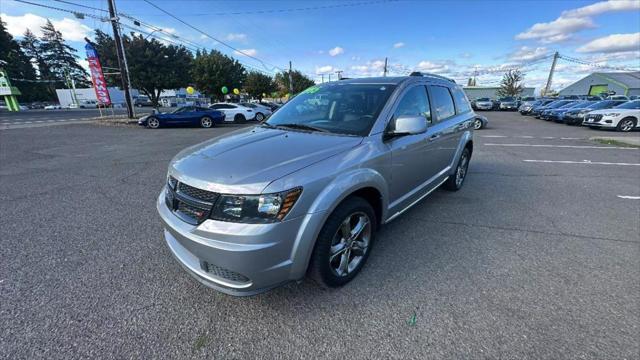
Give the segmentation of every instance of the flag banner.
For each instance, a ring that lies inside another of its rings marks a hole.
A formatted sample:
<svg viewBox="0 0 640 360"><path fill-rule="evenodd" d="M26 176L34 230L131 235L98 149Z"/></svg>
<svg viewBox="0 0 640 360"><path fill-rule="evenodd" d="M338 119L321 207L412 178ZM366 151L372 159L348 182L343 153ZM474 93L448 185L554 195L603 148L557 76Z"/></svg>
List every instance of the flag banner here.
<svg viewBox="0 0 640 360"><path fill-rule="evenodd" d="M107 106L111 105L111 101L107 86L97 52L93 46L89 43L85 44L85 48L93 85L96 93L97 100L100 105Z"/></svg>

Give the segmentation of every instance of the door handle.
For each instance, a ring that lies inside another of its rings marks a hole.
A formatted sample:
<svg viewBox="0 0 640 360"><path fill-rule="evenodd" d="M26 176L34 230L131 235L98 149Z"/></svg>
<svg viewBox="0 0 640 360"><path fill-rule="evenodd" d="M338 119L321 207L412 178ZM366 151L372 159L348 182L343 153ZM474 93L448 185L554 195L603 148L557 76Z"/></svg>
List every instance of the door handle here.
<svg viewBox="0 0 640 360"><path fill-rule="evenodd" d="M429 136L428 140L431 141L435 140L441 137L443 135L440 133L436 133Z"/></svg>

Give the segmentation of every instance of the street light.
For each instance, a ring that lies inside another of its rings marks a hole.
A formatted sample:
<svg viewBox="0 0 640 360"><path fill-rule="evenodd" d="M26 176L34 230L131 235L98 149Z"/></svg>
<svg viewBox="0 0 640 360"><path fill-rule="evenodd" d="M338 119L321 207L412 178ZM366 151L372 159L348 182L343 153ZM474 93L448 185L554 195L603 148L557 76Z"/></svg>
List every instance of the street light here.
<svg viewBox="0 0 640 360"><path fill-rule="evenodd" d="M154 33L160 31L158 32L162 32L162 29L156 29L154 30L145 37L144 40L146 40Z"/></svg>

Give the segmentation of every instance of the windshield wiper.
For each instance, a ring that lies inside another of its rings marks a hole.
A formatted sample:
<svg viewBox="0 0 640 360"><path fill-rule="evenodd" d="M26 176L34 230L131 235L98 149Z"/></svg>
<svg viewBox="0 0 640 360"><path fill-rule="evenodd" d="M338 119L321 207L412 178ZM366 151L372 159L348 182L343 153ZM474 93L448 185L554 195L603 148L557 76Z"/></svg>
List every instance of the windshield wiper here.
<svg viewBox="0 0 640 360"><path fill-rule="evenodd" d="M283 124L278 124L275 126L279 127L283 127L295 129L306 130L322 132L328 132L328 130L304 124L292 123L287 123Z"/></svg>

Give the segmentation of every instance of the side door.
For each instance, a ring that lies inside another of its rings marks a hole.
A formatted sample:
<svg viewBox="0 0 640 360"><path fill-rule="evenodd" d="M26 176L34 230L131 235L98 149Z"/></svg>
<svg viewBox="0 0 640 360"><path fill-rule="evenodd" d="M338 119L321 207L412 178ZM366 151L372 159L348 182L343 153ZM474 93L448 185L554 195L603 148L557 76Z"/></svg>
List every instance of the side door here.
<svg viewBox="0 0 640 360"><path fill-rule="evenodd" d="M386 140L386 144L389 148L391 155L391 176L389 213L400 211L421 197L425 192L430 190L437 180L436 175L439 170L433 154L438 144L430 139L433 134L431 127L432 119L431 108L425 85L414 85L403 92L395 108L390 124L392 124L394 119L402 115L415 116L423 116L427 122L428 126L426 133L396 137Z"/></svg>
<svg viewBox="0 0 640 360"><path fill-rule="evenodd" d="M443 171L450 170L453 165L455 155L463 132L470 124L470 120L473 114L464 94L461 89L459 94L456 88L450 88L444 85L429 85L429 93L434 113L433 136L433 140L437 145L433 155L437 164L437 168ZM459 111L457 111L456 102L454 102L454 95L459 98Z"/></svg>

